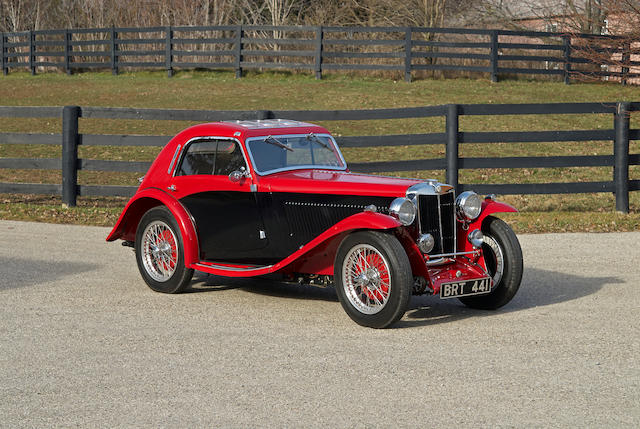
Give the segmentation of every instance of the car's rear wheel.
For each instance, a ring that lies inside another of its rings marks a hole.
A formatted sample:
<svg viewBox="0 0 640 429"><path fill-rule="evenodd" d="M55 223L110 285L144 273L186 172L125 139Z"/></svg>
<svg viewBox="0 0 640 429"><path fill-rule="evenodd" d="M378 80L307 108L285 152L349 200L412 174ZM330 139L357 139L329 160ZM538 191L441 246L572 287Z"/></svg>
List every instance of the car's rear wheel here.
<svg viewBox="0 0 640 429"><path fill-rule="evenodd" d="M186 268L184 261L184 249L183 242L178 225L170 211L163 206L153 208L144 214L139 223L136 235L135 248L138 267L143 278L149 287L155 291L165 293L177 293L182 291L188 286L193 274L193 270Z"/></svg>
<svg viewBox="0 0 640 429"><path fill-rule="evenodd" d="M334 264L334 282L339 301L346 312L357 324L375 328L386 328L398 320L405 314L412 292L412 274L409 260L404 249L395 236L375 231L359 231L351 234L344 239L338 250Z"/></svg>
<svg viewBox="0 0 640 429"><path fill-rule="evenodd" d="M493 286L491 294L461 298L460 301L469 307L480 309L497 309L507 304L515 295L519 288L523 272L523 258L521 248L517 237L511 228L499 218L488 216L483 223L482 230L484 237L482 248L488 272L493 280Z"/></svg>

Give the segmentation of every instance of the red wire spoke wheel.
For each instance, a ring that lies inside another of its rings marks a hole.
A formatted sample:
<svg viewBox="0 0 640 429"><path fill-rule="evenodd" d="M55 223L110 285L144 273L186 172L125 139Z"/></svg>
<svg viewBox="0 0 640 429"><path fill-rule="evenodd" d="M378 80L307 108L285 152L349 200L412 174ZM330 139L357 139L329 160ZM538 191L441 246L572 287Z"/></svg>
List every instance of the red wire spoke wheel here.
<svg viewBox="0 0 640 429"><path fill-rule="evenodd" d="M334 266L334 281L338 297L347 314L357 323L367 327L383 328L391 325L401 318L407 308L412 290L412 274L409 261L403 247L394 235L375 231L360 231L348 235L341 244L336 255Z"/></svg>
<svg viewBox="0 0 640 429"><path fill-rule="evenodd" d="M171 212L164 205L150 210L141 218L136 235L135 247L138 266L143 278L149 287L155 291L167 293L177 293L187 288L194 271L186 268L184 261L183 243L179 228Z"/></svg>

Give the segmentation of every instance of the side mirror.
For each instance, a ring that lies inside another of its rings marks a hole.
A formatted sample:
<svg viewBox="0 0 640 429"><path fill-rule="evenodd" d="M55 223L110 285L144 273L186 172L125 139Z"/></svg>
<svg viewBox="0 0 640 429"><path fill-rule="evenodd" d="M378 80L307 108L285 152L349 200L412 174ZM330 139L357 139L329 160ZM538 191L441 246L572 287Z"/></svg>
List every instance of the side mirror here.
<svg viewBox="0 0 640 429"><path fill-rule="evenodd" d="M248 174L245 168L246 167L240 167L240 169L239 170L235 170L229 174L229 180L234 183L240 182L243 178L248 177Z"/></svg>

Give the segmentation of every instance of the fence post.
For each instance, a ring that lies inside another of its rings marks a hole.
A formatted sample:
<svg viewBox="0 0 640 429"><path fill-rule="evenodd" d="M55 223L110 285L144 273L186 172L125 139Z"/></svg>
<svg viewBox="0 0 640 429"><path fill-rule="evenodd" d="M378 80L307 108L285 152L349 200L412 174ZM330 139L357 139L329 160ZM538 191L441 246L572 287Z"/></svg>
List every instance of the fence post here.
<svg viewBox="0 0 640 429"><path fill-rule="evenodd" d="M115 27L111 27L111 63L112 75L118 75L119 70L118 69L118 62L119 58L118 57L117 52L119 48L118 44L116 42L118 35L117 31L116 31Z"/></svg>
<svg viewBox="0 0 640 429"><path fill-rule="evenodd" d="M616 203L616 210L625 214L629 212L629 140L630 118L630 104L627 102L619 102L616 106L616 110L614 118L615 139L614 142L614 184Z"/></svg>
<svg viewBox="0 0 640 429"><path fill-rule="evenodd" d="M6 65L5 59L6 57L5 38L5 34L2 32L0 32L0 67L4 76L8 75L8 69Z"/></svg>
<svg viewBox="0 0 640 429"><path fill-rule="evenodd" d="M243 47L242 44L243 30L241 25L237 25L236 28L235 41L234 45L235 55L235 78L242 78L242 69L241 65L242 61L242 51Z"/></svg>
<svg viewBox="0 0 640 429"><path fill-rule="evenodd" d="M571 62L571 37L564 35L563 38L563 43L564 51L563 49L564 67L564 82L566 85L570 85Z"/></svg>
<svg viewBox="0 0 640 429"><path fill-rule="evenodd" d="M31 75L35 75L36 74L35 61L35 35L33 31L29 31L28 38L29 36L29 66Z"/></svg>
<svg viewBox="0 0 640 429"><path fill-rule="evenodd" d="M498 30L491 30L491 43L490 41L491 49L490 54L491 68L491 82L498 82L498 59L499 55L498 48Z"/></svg>
<svg viewBox="0 0 640 429"><path fill-rule="evenodd" d="M166 43L165 58L167 74L169 78L173 76L173 71L172 66L173 58L172 54L173 48L172 42L173 36L173 31L170 26L167 26L165 31L166 35Z"/></svg>
<svg viewBox="0 0 640 429"><path fill-rule="evenodd" d="M405 63L404 67L405 75L405 82L411 82L412 78L411 74L412 58L412 31L411 27L407 27L405 31Z"/></svg>
<svg viewBox="0 0 640 429"><path fill-rule="evenodd" d="M320 80L322 77L322 64L323 42L323 30L322 26L317 26L315 30L315 79Z"/></svg>
<svg viewBox="0 0 640 429"><path fill-rule="evenodd" d="M446 177L446 181L449 185L453 186L457 193L459 188L458 177L459 151L459 142L458 138L459 130L459 106L455 104L448 104L446 112Z"/></svg>
<svg viewBox="0 0 640 429"><path fill-rule="evenodd" d="M65 106L63 109L62 122L62 202L64 207L75 207L78 193L77 177L78 161L78 146L79 142L78 123L78 119L80 115L80 106Z"/></svg>
<svg viewBox="0 0 640 429"><path fill-rule="evenodd" d="M621 62L622 62L621 75L621 83L624 87L627 85L629 70L630 58L631 44L632 43L628 42L623 43Z"/></svg>
<svg viewBox="0 0 640 429"><path fill-rule="evenodd" d="M65 42L64 43L64 66L65 72L68 76L72 74L71 66L70 66L71 38L72 37L70 32L67 28L65 31L64 38Z"/></svg>
<svg viewBox="0 0 640 429"><path fill-rule="evenodd" d="M269 110L260 110L256 111L256 119L259 120L273 119L274 117L273 112Z"/></svg>

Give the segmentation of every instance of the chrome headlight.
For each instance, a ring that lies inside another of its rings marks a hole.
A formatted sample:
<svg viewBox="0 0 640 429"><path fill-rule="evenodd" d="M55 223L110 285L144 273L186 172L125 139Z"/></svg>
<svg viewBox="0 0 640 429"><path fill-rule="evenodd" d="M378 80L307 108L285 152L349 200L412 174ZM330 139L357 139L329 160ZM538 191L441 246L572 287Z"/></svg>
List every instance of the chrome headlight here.
<svg viewBox="0 0 640 429"><path fill-rule="evenodd" d="M418 239L417 244L420 250L424 253L428 253L432 251L435 245L435 240L433 236L432 235L427 233L428 234L421 234L419 238Z"/></svg>
<svg viewBox="0 0 640 429"><path fill-rule="evenodd" d="M469 233L467 237L468 241L476 248L480 248L482 245L484 241L484 236L480 229L475 229Z"/></svg>
<svg viewBox="0 0 640 429"><path fill-rule="evenodd" d="M389 208L389 211L392 216L398 220L405 226L411 225L415 219L417 210L415 205L409 199L400 197L393 200Z"/></svg>
<svg viewBox="0 0 640 429"><path fill-rule="evenodd" d="M471 191L465 191L458 196L456 200L456 210L459 218L464 220L471 221L477 218L480 214L482 207L482 202L479 196L475 193Z"/></svg>

